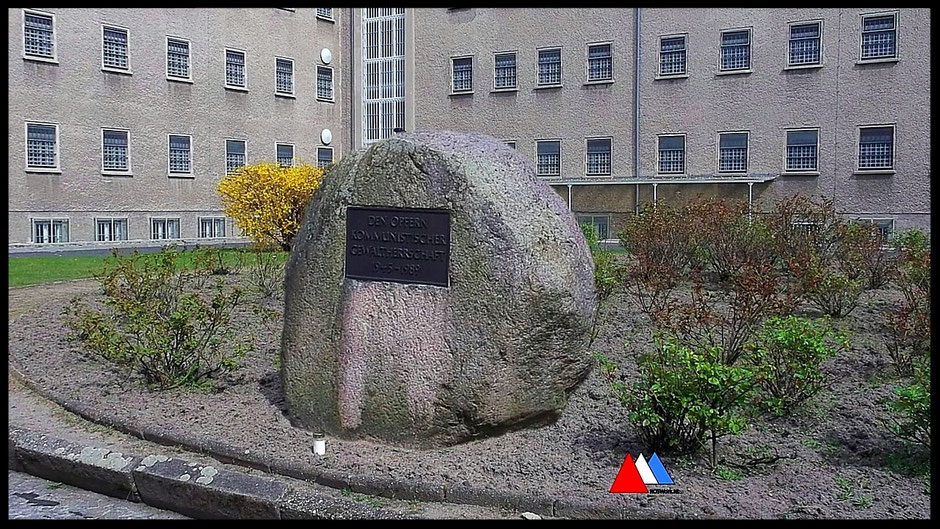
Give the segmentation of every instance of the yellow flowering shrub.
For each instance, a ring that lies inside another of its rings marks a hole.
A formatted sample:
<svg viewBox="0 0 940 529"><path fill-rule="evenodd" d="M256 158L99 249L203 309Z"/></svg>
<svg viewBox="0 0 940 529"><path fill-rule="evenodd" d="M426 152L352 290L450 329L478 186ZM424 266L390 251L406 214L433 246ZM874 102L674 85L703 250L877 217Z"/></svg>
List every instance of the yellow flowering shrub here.
<svg viewBox="0 0 940 529"><path fill-rule="evenodd" d="M285 250L289 250L291 241L300 229L305 208L320 185L324 170L309 164L301 164L291 167L283 167L271 162L262 162L242 167L221 179L217 187L223 203L225 214L235 219L241 231L262 246L278 245Z"/></svg>

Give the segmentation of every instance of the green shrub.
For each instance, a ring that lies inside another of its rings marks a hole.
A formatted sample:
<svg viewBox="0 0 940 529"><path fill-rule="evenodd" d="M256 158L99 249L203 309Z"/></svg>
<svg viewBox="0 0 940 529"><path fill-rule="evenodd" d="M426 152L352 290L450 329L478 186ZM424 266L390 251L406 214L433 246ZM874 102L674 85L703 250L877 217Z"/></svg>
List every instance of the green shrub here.
<svg viewBox="0 0 940 529"><path fill-rule="evenodd" d="M930 358L916 360L913 379L910 384L895 389L896 399L889 401L888 408L896 417L883 421L893 434L902 439L921 444L930 449L931 420L930 405Z"/></svg>
<svg viewBox="0 0 940 529"><path fill-rule="evenodd" d="M844 273L834 269L822 267L813 257L803 265L800 274L800 284L804 297L815 307L825 314L838 318L846 316L856 308L864 286L862 279L852 279Z"/></svg>
<svg viewBox="0 0 940 529"><path fill-rule="evenodd" d="M886 343L889 354L899 375L904 376L912 376L914 361L929 355L931 331L930 269L931 271L929 240L920 230L912 230L898 236L895 241L899 249L898 268L894 281L903 294L904 299L897 308L889 312L886 317L888 332Z"/></svg>
<svg viewBox="0 0 940 529"><path fill-rule="evenodd" d="M598 304L592 324L590 339L592 343L596 339L599 328L600 317L603 305L621 283L625 272L624 268L617 260L617 256L612 252L600 247L598 235L594 224L581 224L581 228L591 252L594 265L594 281Z"/></svg>
<svg viewBox="0 0 940 529"><path fill-rule="evenodd" d="M270 297L281 292L283 288L285 268L285 263L282 262L278 254L272 251L265 251L257 247L254 251L254 264L248 269L252 283L261 294L266 297Z"/></svg>
<svg viewBox="0 0 940 529"><path fill-rule="evenodd" d="M710 269L717 274L719 281L727 282L737 270L747 264L773 264L775 257L769 231L761 219L749 219L747 202L741 201L730 202L718 200L709 200L688 208L690 215L696 217L688 219L685 225L694 232L689 237L699 242L699 251Z"/></svg>
<svg viewBox="0 0 940 529"><path fill-rule="evenodd" d="M872 224L853 223L844 223L840 226L839 237L839 270L851 280L861 279L865 289L880 289L892 279L897 270L896 253L885 248L887 243L878 227Z"/></svg>

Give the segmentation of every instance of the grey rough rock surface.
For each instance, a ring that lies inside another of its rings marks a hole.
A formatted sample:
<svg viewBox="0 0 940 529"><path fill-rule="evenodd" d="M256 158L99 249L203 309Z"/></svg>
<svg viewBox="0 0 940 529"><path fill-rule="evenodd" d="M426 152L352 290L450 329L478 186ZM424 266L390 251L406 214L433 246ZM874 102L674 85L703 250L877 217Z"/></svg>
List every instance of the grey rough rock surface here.
<svg viewBox="0 0 940 529"><path fill-rule="evenodd" d="M417 132L397 136L347 156L327 174L309 207L288 261L282 343L282 376L290 417L303 426L348 439L373 439L404 446L427 448L451 445L528 426L549 424L560 416L569 395L588 374L592 362L587 350L590 323L596 306L592 258L574 218L557 195L537 179L529 162L510 148L487 136L440 132ZM346 207L350 205L447 209L451 214L450 287L344 279Z"/></svg>

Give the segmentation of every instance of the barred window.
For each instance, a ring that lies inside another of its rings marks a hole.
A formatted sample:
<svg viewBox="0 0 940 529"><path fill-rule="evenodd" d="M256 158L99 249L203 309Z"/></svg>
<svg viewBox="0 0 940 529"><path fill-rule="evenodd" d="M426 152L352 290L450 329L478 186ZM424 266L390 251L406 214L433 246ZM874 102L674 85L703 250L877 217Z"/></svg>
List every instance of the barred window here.
<svg viewBox="0 0 940 529"><path fill-rule="evenodd" d="M793 66L821 64L820 44L821 40L820 22L811 23L799 24L790 26L788 65Z"/></svg>
<svg viewBox="0 0 940 529"><path fill-rule="evenodd" d="M226 140L226 172L229 174L233 173L237 169L246 165L246 141L240 140Z"/></svg>
<svg viewBox="0 0 940 529"><path fill-rule="evenodd" d="M893 169L893 143L894 127L869 127L860 129L859 148L859 160L858 165L859 169Z"/></svg>
<svg viewBox="0 0 940 529"><path fill-rule="evenodd" d="M664 174L683 174L685 171L685 144L685 136L660 136L658 139L659 163L659 173Z"/></svg>
<svg viewBox="0 0 940 529"><path fill-rule="evenodd" d="M325 167L333 162L333 149L326 147L319 147L317 150L317 163L318 167Z"/></svg>
<svg viewBox="0 0 940 529"><path fill-rule="evenodd" d="M538 85L554 85L561 84L562 80L561 73L561 48L555 48L557 49L538 50Z"/></svg>
<svg viewBox="0 0 940 529"><path fill-rule="evenodd" d="M31 56L49 58L55 58L54 39L54 28L53 17L49 15L43 15L36 13L24 12L24 51L27 56Z"/></svg>
<svg viewBox="0 0 940 529"><path fill-rule="evenodd" d="M612 80L612 67L611 44L602 44L589 46L588 53L588 81L597 81Z"/></svg>
<svg viewBox="0 0 940 529"><path fill-rule="evenodd" d="M463 92L472 91L472 58L458 58L452 59L453 75L453 92Z"/></svg>
<svg viewBox="0 0 940 529"><path fill-rule="evenodd" d="M686 41L685 36L662 38L660 42L660 76L683 75L686 73Z"/></svg>
<svg viewBox="0 0 940 529"><path fill-rule="evenodd" d="M818 131L814 130L802 130L800 131L787 131L786 156L786 171L814 171L818 170Z"/></svg>
<svg viewBox="0 0 940 529"><path fill-rule="evenodd" d="M890 246L895 230L895 221L891 218L860 218L856 220L863 224L870 224L874 226L878 229L879 237L881 243L880 247L885 248Z"/></svg>
<svg viewBox="0 0 940 529"><path fill-rule="evenodd" d="M293 61L291 60L278 58L276 60L276 93L281 94L288 94L292 95L294 91L293 86Z"/></svg>
<svg viewBox="0 0 940 529"><path fill-rule="evenodd" d="M103 51L103 67L125 70L129 70L128 55L128 31L122 29L110 27L104 27L102 47Z"/></svg>
<svg viewBox="0 0 940 529"><path fill-rule="evenodd" d="M332 8L316 8L316 17L331 20L333 19Z"/></svg>
<svg viewBox="0 0 940 529"><path fill-rule="evenodd" d="M245 60L245 53L233 50L226 50L226 78L225 82L227 86L246 88Z"/></svg>
<svg viewBox="0 0 940 529"><path fill-rule="evenodd" d="M611 138L603 139L587 139L587 175L611 175Z"/></svg>
<svg viewBox="0 0 940 529"><path fill-rule="evenodd" d="M152 226L151 239L157 240L176 239L180 238L180 219L164 218L152 218Z"/></svg>
<svg viewBox="0 0 940 529"><path fill-rule="evenodd" d="M507 53L505 54L497 54L495 57L495 80L494 87L497 89L503 89L516 88L517 79L516 70L516 53Z"/></svg>
<svg viewBox="0 0 940 529"><path fill-rule="evenodd" d="M556 176L560 175L560 141L537 141L537 174L541 176Z"/></svg>
<svg viewBox="0 0 940 529"><path fill-rule="evenodd" d="M294 146L290 144L282 144L278 143L276 146L276 156L278 165L285 167L292 167L294 164Z"/></svg>
<svg viewBox="0 0 940 529"><path fill-rule="evenodd" d="M32 219L32 243L65 243L69 242L69 224L67 219Z"/></svg>
<svg viewBox="0 0 940 529"><path fill-rule="evenodd" d="M190 53L189 42L175 39L167 38L167 76L172 77L186 79L190 79Z"/></svg>
<svg viewBox="0 0 940 529"><path fill-rule="evenodd" d="M607 215L577 215L577 221L579 225L589 225L593 226L598 236L598 240L601 241L609 239L609 223L610 217Z"/></svg>
<svg viewBox="0 0 940 529"><path fill-rule="evenodd" d="M750 33L747 29L742 31L735 31L723 32L721 35L721 71L740 70L747 70L750 66Z"/></svg>
<svg viewBox="0 0 940 529"><path fill-rule="evenodd" d="M362 117L363 145L392 136L395 128L405 128L405 44L406 22L403 8L362 8L362 60L363 84Z"/></svg>
<svg viewBox="0 0 940 529"><path fill-rule="evenodd" d="M333 72L332 68L317 66L317 98L322 100L333 101Z"/></svg>
<svg viewBox="0 0 940 529"><path fill-rule="evenodd" d="M57 127L54 125L46 125L29 123L27 126L27 168L58 168L57 149Z"/></svg>
<svg viewBox="0 0 940 529"><path fill-rule="evenodd" d="M747 172L747 151L748 133L721 133L719 140L719 172Z"/></svg>
<svg viewBox="0 0 940 529"><path fill-rule="evenodd" d="M225 217L208 217L208 218L199 218L199 238L221 238L225 237Z"/></svg>
<svg viewBox="0 0 940 529"><path fill-rule="evenodd" d="M862 40L861 59L896 58L896 15L891 15L863 17L861 38Z"/></svg>
<svg viewBox="0 0 940 529"><path fill-rule="evenodd" d="M169 174L189 174L192 172L191 165L191 137L180 135L169 135Z"/></svg>
<svg viewBox="0 0 940 529"><path fill-rule="evenodd" d="M129 149L128 132L119 130L103 130L102 137L102 162L104 171L118 171L125 172L130 170L129 161Z"/></svg>
<svg viewBox="0 0 940 529"><path fill-rule="evenodd" d="M96 241L102 242L123 241L128 240L128 223L127 219L96 219Z"/></svg>

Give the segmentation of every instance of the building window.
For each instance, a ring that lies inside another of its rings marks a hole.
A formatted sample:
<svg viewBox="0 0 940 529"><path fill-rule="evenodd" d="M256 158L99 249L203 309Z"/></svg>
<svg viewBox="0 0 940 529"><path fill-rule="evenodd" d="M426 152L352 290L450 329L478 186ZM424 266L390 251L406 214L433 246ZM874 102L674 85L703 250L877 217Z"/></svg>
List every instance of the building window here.
<svg viewBox="0 0 940 529"><path fill-rule="evenodd" d="M333 101L333 72L332 68L319 66L317 68L317 100Z"/></svg>
<svg viewBox="0 0 940 529"><path fill-rule="evenodd" d="M750 68L750 30L739 30L733 31L722 32L721 37L721 47L720 70L723 71L746 70Z"/></svg>
<svg viewBox="0 0 940 529"><path fill-rule="evenodd" d="M246 88L245 53L241 51L226 49L225 83L227 87Z"/></svg>
<svg viewBox="0 0 940 529"><path fill-rule="evenodd" d="M721 133L719 136L719 172L725 172L742 173L747 172L747 155L748 133Z"/></svg>
<svg viewBox="0 0 940 529"><path fill-rule="evenodd" d="M333 8L316 8L316 14L317 18L333 21Z"/></svg>
<svg viewBox="0 0 940 529"><path fill-rule="evenodd" d="M26 134L27 140L26 144L27 164L27 169L59 169L58 162L57 125L49 124L27 123L26 128Z"/></svg>
<svg viewBox="0 0 940 529"><path fill-rule="evenodd" d="M322 168L327 166L333 163L333 149L328 147L318 147L317 152L317 165Z"/></svg>
<svg viewBox="0 0 940 529"><path fill-rule="evenodd" d="M362 16L362 44L363 99L362 115L363 145L392 136L393 132L396 128L405 128L405 8L363 8L361 12Z"/></svg>
<svg viewBox="0 0 940 529"><path fill-rule="evenodd" d="M152 225L151 239L157 240L176 239L180 239L180 219L160 218L153 218L151 223Z"/></svg>
<svg viewBox="0 0 940 529"><path fill-rule="evenodd" d="M790 26L789 48L788 59L788 66L818 65L821 64L821 54L820 50L821 38L821 23L817 22L796 24Z"/></svg>
<svg viewBox="0 0 940 529"><path fill-rule="evenodd" d="M294 91L293 82L293 60L288 59L276 58L276 94L293 95Z"/></svg>
<svg viewBox="0 0 940 529"><path fill-rule="evenodd" d="M499 89L511 89L516 88L516 53L495 54L495 65L494 88Z"/></svg>
<svg viewBox="0 0 940 529"><path fill-rule="evenodd" d="M599 44L588 46L588 82L603 81L608 81L613 79L612 74L612 65L611 44Z"/></svg>
<svg viewBox="0 0 940 529"><path fill-rule="evenodd" d="M126 241L128 237L127 219L96 219L96 241L101 242Z"/></svg>
<svg viewBox="0 0 940 529"><path fill-rule="evenodd" d="M24 11L24 54L28 57L35 57L51 59L55 60L54 21L53 16L32 12Z"/></svg>
<svg viewBox="0 0 940 529"><path fill-rule="evenodd" d="M602 139L587 139L587 160L586 175L611 175L611 138L604 138Z"/></svg>
<svg viewBox="0 0 940 529"><path fill-rule="evenodd" d="M552 49L538 50L538 86L560 85L562 81L561 70L561 48L556 48Z"/></svg>
<svg viewBox="0 0 940 529"><path fill-rule="evenodd" d="M889 58L895 58L897 54L896 42L897 36L897 18L895 14L888 15L864 16L862 24L861 47L861 60Z"/></svg>
<svg viewBox="0 0 940 529"><path fill-rule="evenodd" d="M453 92L469 92L473 90L472 81L472 58L466 57L464 58L456 58L452 59L453 88Z"/></svg>
<svg viewBox="0 0 940 529"><path fill-rule="evenodd" d="M659 155L658 172L661 174L685 174L685 136L681 135L673 135L671 136L660 136L658 139L658 151Z"/></svg>
<svg viewBox="0 0 940 529"><path fill-rule="evenodd" d="M864 127L860 129L859 144L859 159L858 166L860 170L883 169L893 169L893 145L894 127Z"/></svg>
<svg viewBox="0 0 940 529"><path fill-rule="evenodd" d="M886 248L890 246L895 230L895 223L894 219L888 218L858 218L858 222L865 224L870 224L875 226L879 231L880 239L882 248Z"/></svg>
<svg viewBox="0 0 940 529"><path fill-rule="evenodd" d="M609 215L577 215L577 221L579 225L588 225L593 226L598 236L598 241L603 241L609 239Z"/></svg>
<svg viewBox="0 0 940 529"><path fill-rule="evenodd" d="M102 41L102 63L104 68L116 69L125 71L129 71L128 48L128 30L113 27L103 26Z"/></svg>
<svg viewBox="0 0 940 529"><path fill-rule="evenodd" d="M129 147L129 132L125 130L116 130L102 129L102 171L125 172L130 172Z"/></svg>
<svg viewBox="0 0 940 529"><path fill-rule="evenodd" d="M509 147L513 149L516 149L516 141L506 141L505 144Z"/></svg>
<svg viewBox="0 0 940 529"><path fill-rule="evenodd" d="M69 242L69 228L67 219L50 219L32 219L32 243L65 243Z"/></svg>
<svg viewBox="0 0 940 529"><path fill-rule="evenodd" d="M169 157L169 174L192 174L191 159L191 136L185 135L169 135L168 139Z"/></svg>
<svg viewBox="0 0 940 529"><path fill-rule="evenodd" d="M278 143L276 146L276 151L277 163L282 167L292 167L294 164L294 146L291 144L284 144Z"/></svg>
<svg viewBox="0 0 940 529"><path fill-rule="evenodd" d="M208 217L199 219L199 238L221 238L225 237L225 217Z"/></svg>
<svg viewBox="0 0 940 529"><path fill-rule="evenodd" d="M236 171L237 169L246 165L246 141L240 140L226 140L226 171L228 175Z"/></svg>
<svg viewBox="0 0 940 529"><path fill-rule="evenodd" d="M190 46L188 41L179 39L171 38L167 37L167 76L173 78L190 80Z"/></svg>
<svg viewBox="0 0 940 529"><path fill-rule="evenodd" d="M560 175L560 141L537 141L537 174L541 176L556 176Z"/></svg>
<svg viewBox="0 0 940 529"><path fill-rule="evenodd" d="M786 171L798 172L799 171L809 171L814 172L818 170L818 130L795 130L786 132Z"/></svg>
<svg viewBox="0 0 940 529"><path fill-rule="evenodd" d="M664 37L660 39L660 76L686 75L686 40L685 36L678 36L676 37Z"/></svg>

